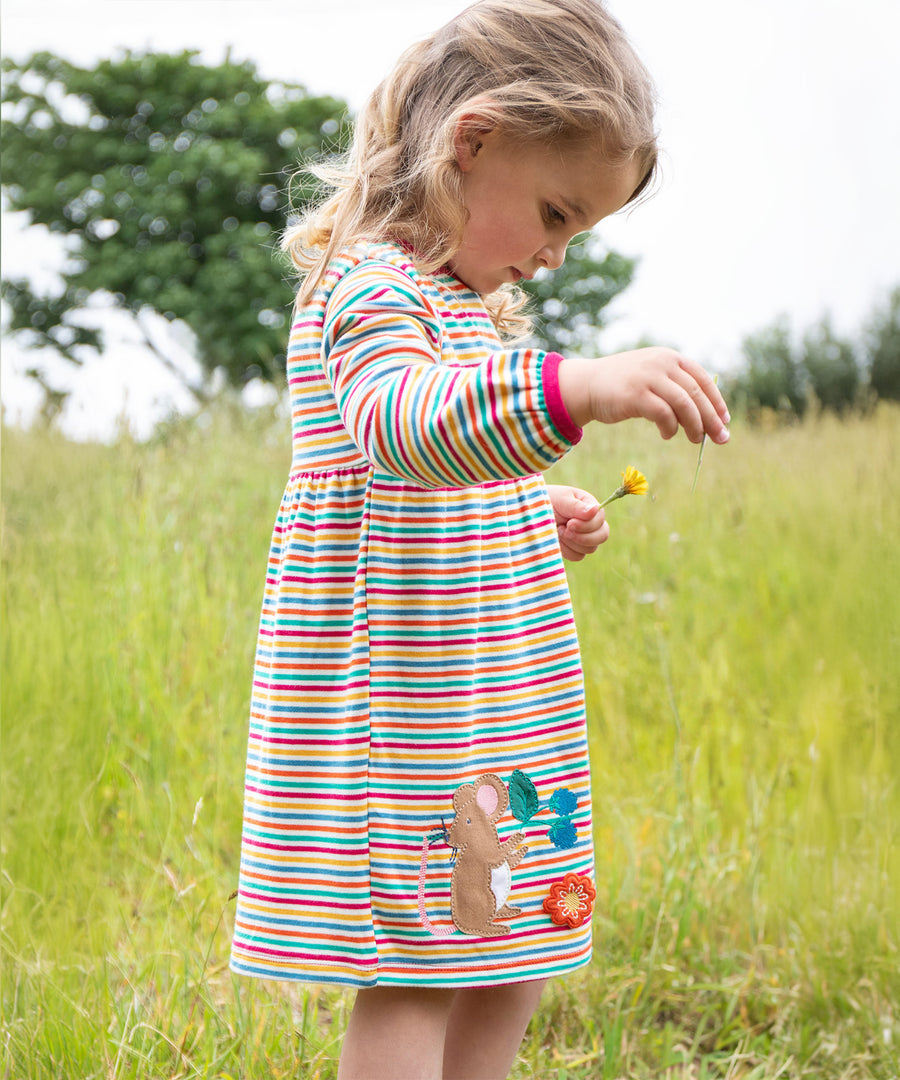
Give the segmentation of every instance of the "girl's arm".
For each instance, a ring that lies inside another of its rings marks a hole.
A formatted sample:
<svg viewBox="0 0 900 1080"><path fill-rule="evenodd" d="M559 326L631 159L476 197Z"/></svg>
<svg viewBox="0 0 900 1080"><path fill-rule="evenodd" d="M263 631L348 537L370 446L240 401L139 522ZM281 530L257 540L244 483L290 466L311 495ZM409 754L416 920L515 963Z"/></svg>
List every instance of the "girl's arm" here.
<svg viewBox="0 0 900 1080"><path fill-rule="evenodd" d="M529 348L490 351L481 331L462 329L454 342L448 339L442 317L405 271L385 262L368 260L346 272L330 294L322 331L321 358L343 425L362 454L381 471L426 487L462 487L543 472L561 458L582 436L564 409L556 373L562 357ZM442 363L459 358L469 364Z"/></svg>
<svg viewBox="0 0 900 1080"><path fill-rule="evenodd" d="M668 348L651 347L616 354L600 359L564 359L559 366L559 386L562 399L574 423L580 427L593 420L605 423L614 423L631 418L644 418L655 423L664 439L670 439L682 426L691 442L699 443L706 433L716 444L728 442L730 417L725 402L712 377L697 363Z"/></svg>

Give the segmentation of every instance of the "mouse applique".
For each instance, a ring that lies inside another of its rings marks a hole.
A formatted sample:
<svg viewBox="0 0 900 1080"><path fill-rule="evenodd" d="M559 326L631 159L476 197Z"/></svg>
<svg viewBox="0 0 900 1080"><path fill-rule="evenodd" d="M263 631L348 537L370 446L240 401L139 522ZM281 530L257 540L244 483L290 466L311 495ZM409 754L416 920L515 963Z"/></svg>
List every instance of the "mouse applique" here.
<svg viewBox="0 0 900 1080"><path fill-rule="evenodd" d="M496 824L509 805L509 793L503 780L494 773L485 773L472 782L459 787L453 796L454 818L444 838L457 851L451 878L451 909L454 927L436 927L426 915L424 903L424 880L428 846L427 837L423 847L419 894L419 915L423 924L433 935L444 936L455 931L469 936L488 937L502 936L511 932L508 924L494 920L521 915L521 908L506 903L512 888L512 871L529 851L523 844L525 833L517 832L504 841L500 840Z"/></svg>

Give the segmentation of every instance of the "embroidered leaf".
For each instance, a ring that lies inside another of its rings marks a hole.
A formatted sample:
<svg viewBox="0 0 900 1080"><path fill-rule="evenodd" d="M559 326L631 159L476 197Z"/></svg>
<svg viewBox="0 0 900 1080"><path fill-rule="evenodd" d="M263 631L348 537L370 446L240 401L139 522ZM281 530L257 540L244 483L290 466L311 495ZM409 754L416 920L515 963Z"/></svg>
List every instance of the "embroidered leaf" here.
<svg viewBox="0 0 900 1080"><path fill-rule="evenodd" d="M509 785L510 799L510 807L515 818L522 823L527 823L540 809L539 800L535 786L531 779L521 771L517 769L513 772Z"/></svg>
<svg viewBox="0 0 900 1080"><path fill-rule="evenodd" d="M561 817L552 821L548 833L549 838L554 846L561 849L573 848L577 841L577 832L574 824L569 817Z"/></svg>
<svg viewBox="0 0 900 1080"><path fill-rule="evenodd" d="M549 801L549 808L560 815L569 815L574 813L577 808L577 799L573 792L567 788L559 788L554 791Z"/></svg>

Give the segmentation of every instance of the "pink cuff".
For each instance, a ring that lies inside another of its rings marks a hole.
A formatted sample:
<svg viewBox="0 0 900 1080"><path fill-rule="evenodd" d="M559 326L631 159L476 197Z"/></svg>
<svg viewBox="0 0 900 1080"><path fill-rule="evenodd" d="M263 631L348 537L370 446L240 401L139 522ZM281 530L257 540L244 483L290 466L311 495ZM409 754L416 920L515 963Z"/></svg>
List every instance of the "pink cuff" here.
<svg viewBox="0 0 900 1080"><path fill-rule="evenodd" d="M551 420L562 437L573 445L581 440L583 432L572 420L564 403L559 384L559 366L564 358L558 353L550 352L545 355L541 371L542 386L546 405Z"/></svg>

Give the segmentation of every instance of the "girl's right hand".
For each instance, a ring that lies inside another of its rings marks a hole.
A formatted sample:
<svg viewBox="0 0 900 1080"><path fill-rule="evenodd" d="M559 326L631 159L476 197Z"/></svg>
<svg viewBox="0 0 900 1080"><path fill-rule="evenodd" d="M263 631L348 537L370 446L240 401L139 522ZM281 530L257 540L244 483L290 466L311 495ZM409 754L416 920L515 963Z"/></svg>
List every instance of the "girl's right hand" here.
<svg viewBox="0 0 900 1080"><path fill-rule="evenodd" d="M712 377L704 368L670 348L652 347L616 354L600 359L564 359L559 367L559 384L564 403L574 423L581 427L591 419L608 424L631 418L644 418L656 424L663 438L670 439L681 426L691 442L699 443L705 435L720 444L728 442L730 417L725 402Z"/></svg>

